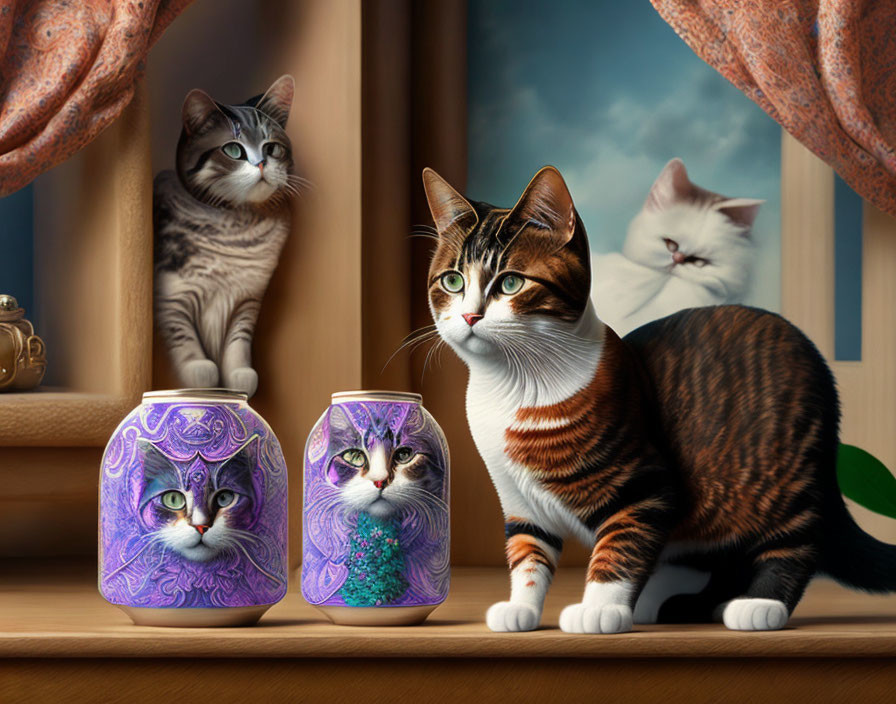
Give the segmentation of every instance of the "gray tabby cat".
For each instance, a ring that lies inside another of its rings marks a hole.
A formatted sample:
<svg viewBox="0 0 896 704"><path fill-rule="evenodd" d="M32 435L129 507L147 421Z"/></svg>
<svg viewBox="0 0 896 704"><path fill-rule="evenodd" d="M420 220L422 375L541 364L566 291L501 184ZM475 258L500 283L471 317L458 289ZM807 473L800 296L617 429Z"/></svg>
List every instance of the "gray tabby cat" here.
<svg viewBox="0 0 896 704"><path fill-rule="evenodd" d="M285 131L294 92L294 79L287 75L277 79L264 95L235 106L219 104L200 89L187 94L182 110L183 128L177 147L176 170L158 173L154 185L155 275L155 316L180 381L186 387L205 388L221 385L253 395L259 378L251 365L251 343L262 298L290 228L289 200L304 180L290 173L293 164L290 141Z"/></svg>

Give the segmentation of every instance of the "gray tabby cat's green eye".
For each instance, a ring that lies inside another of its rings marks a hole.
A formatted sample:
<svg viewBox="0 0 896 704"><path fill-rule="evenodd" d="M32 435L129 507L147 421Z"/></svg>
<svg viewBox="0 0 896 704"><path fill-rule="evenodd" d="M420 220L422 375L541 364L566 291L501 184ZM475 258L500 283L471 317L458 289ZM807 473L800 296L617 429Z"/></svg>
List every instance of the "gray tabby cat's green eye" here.
<svg viewBox="0 0 896 704"><path fill-rule="evenodd" d="M351 449L343 452L341 456L348 464L357 467L363 467L366 463L366 456L362 451L355 449Z"/></svg>
<svg viewBox="0 0 896 704"><path fill-rule="evenodd" d="M522 287L524 283L524 277L511 274L504 277L501 281L501 292L504 294L511 295L517 293Z"/></svg>
<svg viewBox="0 0 896 704"><path fill-rule="evenodd" d="M269 142L264 145L263 149L265 156L267 156L276 159L280 159L285 155L286 151L284 146L275 142Z"/></svg>
<svg viewBox="0 0 896 704"><path fill-rule="evenodd" d="M245 152L242 146L236 142L228 142L221 147L222 151L229 157L235 159L240 159L245 158Z"/></svg>
<svg viewBox="0 0 896 704"><path fill-rule="evenodd" d="M464 286L464 281L463 276L458 272L453 271L443 274L440 280L443 289L450 293L457 293L463 290Z"/></svg>
<svg viewBox="0 0 896 704"><path fill-rule="evenodd" d="M407 447L400 447L395 451L394 456L395 461L401 464L404 464L410 461L415 454L411 448Z"/></svg>
<svg viewBox="0 0 896 704"><path fill-rule="evenodd" d="M161 501L164 506L172 510L179 510L184 508L186 504L186 497L179 491L172 490L166 492L161 495Z"/></svg>

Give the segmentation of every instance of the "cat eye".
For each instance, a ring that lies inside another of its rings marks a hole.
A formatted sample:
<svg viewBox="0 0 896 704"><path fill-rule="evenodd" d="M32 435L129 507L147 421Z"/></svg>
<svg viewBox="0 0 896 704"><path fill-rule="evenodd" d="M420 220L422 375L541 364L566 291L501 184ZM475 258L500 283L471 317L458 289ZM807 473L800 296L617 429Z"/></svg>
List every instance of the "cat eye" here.
<svg viewBox="0 0 896 704"><path fill-rule="evenodd" d="M520 291L523 286L525 280L523 277L513 274L509 274L501 278L500 289L503 294L510 295L514 294Z"/></svg>
<svg viewBox="0 0 896 704"><path fill-rule="evenodd" d="M276 142L269 142L264 145L263 150L265 156L276 159L280 159L284 157L286 153L286 149L283 145Z"/></svg>
<svg viewBox="0 0 896 704"><path fill-rule="evenodd" d="M457 293L463 290L464 286L464 281L463 277L459 272L453 271L449 271L442 275L440 281L443 289L450 293Z"/></svg>
<svg viewBox="0 0 896 704"><path fill-rule="evenodd" d="M404 464L410 461L415 455L414 451L408 447L400 447L394 451L393 458L397 463Z"/></svg>
<svg viewBox="0 0 896 704"><path fill-rule="evenodd" d="M234 503L236 495L233 491L227 490L221 490L215 495L214 500L215 505L219 508L224 508Z"/></svg>
<svg viewBox="0 0 896 704"><path fill-rule="evenodd" d="M183 509L186 505L186 498L183 493L179 491L171 490L162 494L160 498L163 505L167 508L173 510L178 510Z"/></svg>
<svg viewBox="0 0 896 704"><path fill-rule="evenodd" d="M664 241L668 250L673 253L678 251L679 247L678 243L671 239L667 238L663 238L663 242Z"/></svg>
<svg viewBox="0 0 896 704"><path fill-rule="evenodd" d="M350 449L343 452L341 456L347 463L355 467L361 467L365 466L367 461L365 453L357 449Z"/></svg>
<svg viewBox="0 0 896 704"><path fill-rule="evenodd" d="M697 257L692 257L691 260L694 265L700 268L706 266L709 262L705 259Z"/></svg>
<svg viewBox="0 0 896 704"><path fill-rule="evenodd" d="M237 142L228 142L221 147L222 151L229 157L233 159L243 159L247 157L243 146Z"/></svg>

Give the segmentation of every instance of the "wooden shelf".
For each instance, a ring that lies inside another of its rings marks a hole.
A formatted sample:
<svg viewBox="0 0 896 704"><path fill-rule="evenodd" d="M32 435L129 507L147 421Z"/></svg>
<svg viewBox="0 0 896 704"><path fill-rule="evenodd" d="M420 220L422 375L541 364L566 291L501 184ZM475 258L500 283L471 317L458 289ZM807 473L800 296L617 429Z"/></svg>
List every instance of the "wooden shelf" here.
<svg viewBox="0 0 896 704"><path fill-rule="evenodd" d="M867 596L849 592L828 581L814 582L787 630L773 633L737 633L718 625L686 625L636 626L636 632L612 636L578 636L563 633L556 628L560 609L581 594L581 570L560 569L545 608L544 627L532 633L494 634L482 622L487 606L506 595L508 577L501 568L454 568L450 598L422 626L409 628L358 628L332 625L316 610L304 602L293 584L287 597L268 612L257 627L214 629L175 629L132 626L125 614L105 602L96 591L94 567L83 563L13 562L3 566L6 584L0 594L0 656L15 657L505 657L601 658L728 657L838 657L896 657L896 598Z"/></svg>
<svg viewBox="0 0 896 704"><path fill-rule="evenodd" d="M487 605L505 596L508 580L503 568L454 568L450 598L421 626L409 628L353 628L330 625L298 595L296 587L253 628L187 629L137 627L97 594L94 564L33 560L0 562L0 702L11 703L98 701L137 703L175 700L191 690L218 704L252 701L466 703L617 701L680 704L759 702L892 702L896 681L896 598L860 596L823 581L813 584L787 630L774 633L734 633L718 625L637 627L636 632L614 636L572 636L556 628L560 608L581 596L582 570L560 569L547 603L543 629L531 633L494 634L482 622Z"/></svg>
<svg viewBox="0 0 896 704"><path fill-rule="evenodd" d="M103 446L116 426L137 403L133 399L115 395L83 392L51 387L46 389L42 387L30 392L0 394L0 446L67 446Z"/></svg>

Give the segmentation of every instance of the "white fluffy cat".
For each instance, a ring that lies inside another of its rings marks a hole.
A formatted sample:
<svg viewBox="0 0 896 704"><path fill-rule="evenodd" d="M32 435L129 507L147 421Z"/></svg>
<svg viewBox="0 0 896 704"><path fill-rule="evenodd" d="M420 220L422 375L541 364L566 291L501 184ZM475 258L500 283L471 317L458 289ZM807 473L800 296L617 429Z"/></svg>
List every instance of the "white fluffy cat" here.
<svg viewBox="0 0 896 704"><path fill-rule="evenodd" d="M730 199L698 187L690 181L682 159L674 158L664 167L652 187L642 209L631 222L622 252L593 256L592 299L599 317L621 337L644 324L688 308L728 303L742 302L750 284L754 256L750 230L763 200L742 198Z"/></svg>

